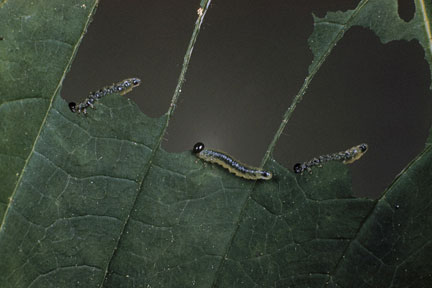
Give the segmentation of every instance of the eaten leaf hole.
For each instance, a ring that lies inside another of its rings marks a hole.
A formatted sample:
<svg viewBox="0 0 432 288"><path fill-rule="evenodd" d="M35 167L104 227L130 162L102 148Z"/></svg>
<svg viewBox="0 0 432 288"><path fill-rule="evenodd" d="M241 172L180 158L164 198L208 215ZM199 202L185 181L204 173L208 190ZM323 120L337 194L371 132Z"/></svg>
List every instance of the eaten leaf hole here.
<svg viewBox="0 0 432 288"><path fill-rule="evenodd" d="M292 166L284 163L284 159L297 162L306 161L318 155L328 154L342 150L363 142L369 144L369 151L360 159L348 167L351 171L354 196L378 198L386 188L413 158L423 150L432 119L430 112L432 105L432 99L428 88L430 84L430 73L428 65L424 58L424 50L417 41L393 41L383 45L377 35L365 28L353 27L345 34L315 78L308 91L309 95L303 99L287 128L290 138L282 136L278 147L291 147L284 151L285 155L280 154L276 156L286 166ZM312 175L316 175L319 168L315 167Z"/></svg>
<svg viewBox="0 0 432 288"><path fill-rule="evenodd" d="M398 0L398 13L400 18L407 22L408 22L414 17L415 9L415 5L413 0Z"/></svg>

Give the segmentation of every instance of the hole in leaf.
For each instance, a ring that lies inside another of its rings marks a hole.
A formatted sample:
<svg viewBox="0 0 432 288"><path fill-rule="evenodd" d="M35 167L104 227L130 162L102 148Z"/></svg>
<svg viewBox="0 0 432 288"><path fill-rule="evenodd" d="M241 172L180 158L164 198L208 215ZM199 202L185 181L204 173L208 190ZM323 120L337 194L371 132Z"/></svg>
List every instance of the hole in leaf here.
<svg viewBox="0 0 432 288"><path fill-rule="evenodd" d="M432 96L428 89L430 82L430 74L428 65L424 58L424 51L417 41L394 41L383 45L377 36L369 30L361 27L354 27L347 32L323 65L310 86L308 92L296 110L293 117L286 130L289 137L282 137L278 147L290 147L290 149L278 148L278 159L289 159L292 165L297 162L307 161L316 156L340 151L363 142L369 144L369 151L359 160L347 167L352 171L354 196L378 198L394 178L416 155L422 151L432 122L430 111L432 107Z"/></svg>
<svg viewBox="0 0 432 288"><path fill-rule="evenodd" d="M398 0L398 13L400 18L407 22L408 22L414 17L415 9L415 5L413 0Z"/></svg>

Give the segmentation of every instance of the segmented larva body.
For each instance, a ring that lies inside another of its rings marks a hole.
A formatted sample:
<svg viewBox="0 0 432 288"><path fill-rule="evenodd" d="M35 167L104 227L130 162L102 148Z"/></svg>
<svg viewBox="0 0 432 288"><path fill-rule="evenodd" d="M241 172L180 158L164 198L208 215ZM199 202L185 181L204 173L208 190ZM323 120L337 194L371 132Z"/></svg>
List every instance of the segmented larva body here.
<svg viewBox="0 0 432 288"><path fill-rule="evenodd" d="M339 152L331 154L324 155L314 158L307 162L301 163L296 163L294 166L294 173L302 173L305 171L311 172L311 167L316 166L321 166L321 164L330 161L341 161L345 164L350 164L359 159L366 153L368 149L368 145L363 143L359 145L352 147L344 151Z"/></svg>
<svg viewBox="0 0 432 288"><path fill-rule="evenodd" d="M118 93L121 95L123 95L129 92L134 88L141 84L141 80L138 78L129 78L124 80L110 86L105 87L95 92L91 92L89 96L82 102L78 104L74 102L70 102L69 105L70 110L75 113L76 112L80 113L87 114L87 108L89 107L94 108L94 103L99 99L109 94Z"/></svg>
<svg viewBox="0 0 432 288"><path fill-rule="evenodd" d="M207 162L214 163L219 165L226 169L237 176L250 180L270 180L273 176L271 172L265 171L258 168L253 167L243 164L232 157L223 152L214 150L204 149L204 143L199 142L194 145L192 152L199 158Z"/></svg>

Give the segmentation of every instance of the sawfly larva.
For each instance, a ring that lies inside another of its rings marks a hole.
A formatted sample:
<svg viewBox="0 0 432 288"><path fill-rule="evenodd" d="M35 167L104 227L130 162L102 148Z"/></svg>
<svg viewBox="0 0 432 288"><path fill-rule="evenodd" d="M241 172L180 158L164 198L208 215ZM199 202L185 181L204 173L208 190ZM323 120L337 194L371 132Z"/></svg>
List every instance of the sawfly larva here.
<svg viewBox="0 0 432 288"><path fill-rule="evenodd" d="M244 178L250 180L270 180L273 176L271 172L265 171L259 168L249 166L242 163L238 161L232 157L223 152L214 150L204 149L204 143L199 142L194 145L192 152L199 158L207 162L214 163L219 165L226 169L231 173L235 174L236 176Z"/></svg>
<svg viewBox="0 0 432 288"><path fill-rule="evenodd" d="M134 88L140 85L141 81L139 78L129 78L124 80L110 86L105 87L95 92L91 92L88 98L87 98L82 102L78 104L74 102L70 102L69 105L70 110L74 113L80 113L82 112L85 116L87 113L87 108L89 107L94 108L94 103L99 99L109 94L118 93L121 95L123 95L129 92Z"/></svg>
<svg viewBox="0 0 432 288"><path fill-rule="evenodd" d="M368 145L363 143L359 145L352 147L344 151L339 152L331 154L328 154L316 157L307 162L300 163L296 163L293 168L295 173L302 173L305 171L311 172L311 167L316 166L320 166L324 163L330 161L341 161L345 164L350 164L361 158L368 150Z"/></svg>

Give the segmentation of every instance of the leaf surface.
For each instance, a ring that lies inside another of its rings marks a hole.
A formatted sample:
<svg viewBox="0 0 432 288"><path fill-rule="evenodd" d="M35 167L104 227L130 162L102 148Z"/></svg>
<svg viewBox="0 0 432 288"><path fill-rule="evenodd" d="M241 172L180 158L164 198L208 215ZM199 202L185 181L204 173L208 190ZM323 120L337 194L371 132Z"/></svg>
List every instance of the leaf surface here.
<svg viewBox="0 0 432 288"><path fill-rule="evenodd" d="M1 135L0 140L1 174L0 287L344 287L423 287L430 283L432 224L431 197L432 186L431 147L427 147L398 177L378 201L351 197L351 178L344 164L330 163L308 175L296 175L269 157L264 167L276 174L272 180L253 182L236 177L219 167L204 163L189 152L169 154L159 147L173 111L155 120L142 114L134 103L118 95L110 95L97 103L97 110L91 110L88 117L71 113L58 91L98 2L78 1L62 2L40 1L31 5L22 1L3 1L0 5L0 57ZM395 36L394 5L387 1L362 1L356 10L328 14L323 20L316 18L316 27L310 41L315 57L310 69L312 77L346 30L353 25L369 25L386 42ZM404 35L418 36L419 25L412 25ZM385 14L387 21L374 25ZM394 26L391 33L381 26ZM181 91L181 78L175 91Z"/></svg>
<svg viewBox="0 0 432 288"><path fill-rule="evenodd" d="M25 168L40 134L57 93L66 74L69 69L78 47L97 4L97 1L70 1L66 4L61 1L44 1L30 2L22 0L0 2L0 67L0 121L1 125L0 136L0 172L2 176L0 191L0 220L4 220L4 216L9 200L16 190L16 186Z"/></svg>

